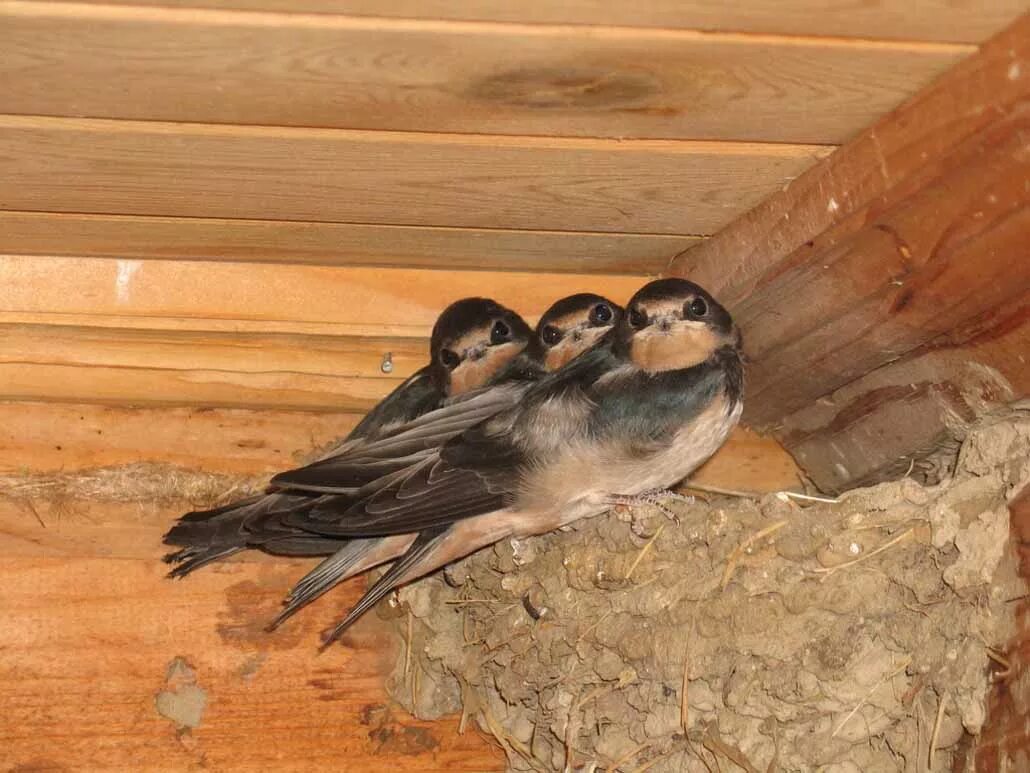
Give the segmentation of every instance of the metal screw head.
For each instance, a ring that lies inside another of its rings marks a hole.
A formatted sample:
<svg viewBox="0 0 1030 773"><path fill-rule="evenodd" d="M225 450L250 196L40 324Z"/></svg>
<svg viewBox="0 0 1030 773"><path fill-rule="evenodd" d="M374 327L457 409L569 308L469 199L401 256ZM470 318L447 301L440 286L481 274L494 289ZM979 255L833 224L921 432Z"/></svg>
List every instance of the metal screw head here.
<svg viewBox="0 0 1030 773"><path fill-rule="evenodd" d="M381 372L388 374L392 372L394 368L392 357L392 352L386 352L383 356L381 363Z"/></svg>

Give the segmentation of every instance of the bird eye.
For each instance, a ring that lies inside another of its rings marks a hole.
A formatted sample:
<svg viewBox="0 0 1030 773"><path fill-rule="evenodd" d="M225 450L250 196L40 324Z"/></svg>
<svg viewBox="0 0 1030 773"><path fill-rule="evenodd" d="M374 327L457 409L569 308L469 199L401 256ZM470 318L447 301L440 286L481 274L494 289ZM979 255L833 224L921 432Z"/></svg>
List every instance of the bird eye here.
<svg viewBox="0 0 1030 773"><path fill-rule="evenodd" d="M491 345L496 345L508 341L511 333L509 326L504 322L500 320L497 320L491 329L490 340Z"/></svg>
<svg viewBox="0 0 1030 773"><path fill-rule="evenodd" d="M439 354L440 363L450 370L452 370L457 367L460 362L460 358L454 351L447 349L442 349Z"/></svg>
<svg viewBox="0 0 1030 773"><path fill-rule="evenodd" d="M612 309L606 304L601 303L595 306L591 311L589 317L590 324L598 325L604 324L611 321L613 314Z"/></svg>
<svg viewBox="0 0 1030 773"><path fill-rule="evenodd" d="M700 297L696 297L686 305L685 316L689 317L698 318L704 317L709 312L709 307L706 301Z"/></svg>
<svg viewBox="0 0 1030 773"><path fill-rule="evenodd" d="M628 319L631 326L635 329L641 329L647 326L648 322L647 315L638 309L632 309L629 313Z"/></svg>
<svg viewBox="0 0 1030 773"><path fill-rule="evenodd" d="M541 336L543 342L549 346L553 346L562 340L563 334L559 328L551 325L547 325L542 329Z"/></svg>

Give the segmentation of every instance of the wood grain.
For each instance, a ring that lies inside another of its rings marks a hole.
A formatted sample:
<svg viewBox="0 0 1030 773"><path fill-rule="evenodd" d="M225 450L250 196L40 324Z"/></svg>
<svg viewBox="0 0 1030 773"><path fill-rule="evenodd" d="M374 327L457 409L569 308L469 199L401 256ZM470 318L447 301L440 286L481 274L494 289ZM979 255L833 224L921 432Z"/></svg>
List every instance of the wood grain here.
<svg viewBox="0 0 1030 773"><path fill-rule="evenodd" d="M0 211L0 253L25 255L262 262L299 264L350 265L549 272L657 274L666 269L672 257L698 241L700 237L549 231L519 231L491 229L437 228L332 223L151 217Z"/></svg>
<svg viewBox="0 0 1030 773"><path fill-rule="evenodd" d="M374 771L480 771L504 769L501 753L472 730L458 737L455 720L432 723L417 722L390 706L381 682L397 655L396 644L373 614L360 622L344 645L317 656L318 632L356 599L361 587L350 583L272 636L261 629L293 580L304 570L302 563L226 564L178 583L164 579L164 568L158 561L75 558L6 558L3 565L5 624L0 631L0 697L6 716L0 731L4 765L13 770L304 770L334 768ZM199 726L183 729L157 711L157 695L182 688L182 680L168 680L168 671L177 658L187 662L205 702Z"/></svg>
<svg viewBox="0 0 1030 773"><path fill-rule="evenodd" d="M557 299L576 292L597 291L622 304L646 281L646 277L475 271L457 271L152 260L125 261L91 258L0 256L0 322L38 322L147 328L163 328L368 336L375 338L391 336L427 338L441 309L461 297L489 295L533 321Z"/></svg>
<svg viewBox="0 0 1030 773"><path fill-rule="evenodd" d="M357 420L355 414L290 412L278 410L261 410L135 407L29 402L0 402L0 475L76 476L100 468L118 468L140 462L213 474L261 478L297 465L345 434ZM741 429L734 433L721 452L695 474L693 481L718 486L764 492L797 487L797 468L776 441ZM96 513L78 525L102 532L117 523L138 521L148 510L132 504L124 515ZM23 533L27 544L40 537L34 518L26 521L23 507L20 521L31 531ZM49 506L42 499L37 506ZM60 511L61 501L53 503Z"/></svg>
<svg viewBox="0 0 1030 773"><path fill-rule="evenodd" d="M839 144L973 51L973 47L732 36L663 30L452 23L287 14L275 15L193 10L8 2L0 6L0 81L6 82L0 112L101 118L385 130L599 137L739 140Z"/></svg>
<svg viewBox="0 0 1030 773"><path fill-rule="evenodd" d="M883 0L873 3L856 3L851 0L745 0L729 3L706 0L649 0L645 3L628 0L527 0L518 4L502 0L346 0L96 0L121 5L151 5L295 12L351 14L372 16L559 24L610 25L848 37L979 42L996 32L1026 8L1023 0Z"/></svg>
<svg viewBox="0 0 1030 773"><path fill-rule="evenodd" d="M698 235L711 232L779 188L828 151L820 146L734 143L517 138L221 126L6 116L0 118L0 155L6 172L0 180L0 209L223 218L249 218L393 224Z"/></svg>
<svg viewBox="0 0 1030 773"><path fill-rule="evenodd" d="M1017 301L1030 288L1030 263L1023 259L1029 226L1026 143L1030 89L1026 63L1030 60L1030 17L1026 17L945 78L711 240L688 251L674 263L674 270L710 287L731 306L744 329L747 348L752 358L750 420L766 426L851 380L929 344L935 338Z"/></svg>
<svg viewBox="0 0 1030 773"><path fill-rule="evenodd" d="M429 340L400 338L371 338L309 335L233 333L78 327L54 325L7 325L0 323L0 339L4 340L0 364L29 363L51 365L104 366L163 369L175 371L204 370L259 374L294 374L379 380L386 389L412 374L428 360ZM392 370L388 375L382 371L383 356L391 353Z"/></svg>
<svg viewBox="0 0 1030 773"><path fill-rule="evenodd" d="M268 475L300 464L314 452L345 436L361 417L355 413L195 408L166 408L0 401L0 473L11 474L22 472L52 473L71 472L145 462L233 475Z"/></svg>
<svg viewBox="0 0 1030 773"><path fill-rule="evenodd" d="M194 404L225 407L269 406L283 409L353 411L363 413L427 361L427 341L401 338L363 338L283 334L209 333L108 328L89 328L52 325L0 325L0 338L6 342L0 353L0 399L31 399L140 404ZM395 368L387 376L380 367L388 351Z"/></svg>
<svg viewBox="0 0 1030 773"><path fill-rule="evenodd" d="M884 208L870 227L845 239L826 238L836 243L814 262L788 269L764 286L769 298L785 299L771 306L754 296L740 303L740 317L750 332L748 351L752 357L749 420L764 427L821 396L964 325L993 314L998 307L1030 301L1030 261L1023 259L1030 231L1030 158L1025 154L1030 133L1030 111L1017 119L1002 122L940 160L939 172L926 187L898 197L894 206ZM821 236L812 252L820 252ZM786 306L793 316L783 317Z"/></svg>

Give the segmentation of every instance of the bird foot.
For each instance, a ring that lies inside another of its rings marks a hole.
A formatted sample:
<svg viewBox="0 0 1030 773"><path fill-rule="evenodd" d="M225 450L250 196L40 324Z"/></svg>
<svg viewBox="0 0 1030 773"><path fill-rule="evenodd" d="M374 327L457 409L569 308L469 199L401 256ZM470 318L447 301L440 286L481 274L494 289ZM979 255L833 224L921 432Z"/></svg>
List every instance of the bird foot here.
<svg viewBox="0 0 1030 773"><path fill-rule="evenodd" d="M610 494L607 498L607 503L613 506L633 506L648 505L657 509L676 523L680 523L678 514L665 505L665 501L674 501L686 504L690 504L695 501L694 497L683 495L667 489L653 489L633 495Z"/></svg>

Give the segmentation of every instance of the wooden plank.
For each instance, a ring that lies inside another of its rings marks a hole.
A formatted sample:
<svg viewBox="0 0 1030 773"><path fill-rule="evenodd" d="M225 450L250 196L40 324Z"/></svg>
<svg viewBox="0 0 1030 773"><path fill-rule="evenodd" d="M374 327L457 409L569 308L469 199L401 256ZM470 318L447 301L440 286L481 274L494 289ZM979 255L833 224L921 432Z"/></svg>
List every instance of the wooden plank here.
<svg viewBox="0 0 1030 773"><path fill-rule="evenodd" d="M820 146L644 140L629 141L366 132L362 131L219 126L35 117L0 116L0 152L6 172L0 180L0 209L223 218L246 218L556 230L684 234L708 234L786 183L828 150Z"/></svg>
<svg viewBox="0 0 1030 773"><path fill-rule="evenodd" d="M346 431L354 417L337 414L314 416L281 411L199 410L27 402L0 402L0 555L126 558L157 558L162 535L174 519L184 511L212 505L225 493L261 487L270 475L304 460ZM756 492L798 489L798 467L776 441L739 429L717 455L691 478L691 483Z"/></svg>
<svg viewBox="0 0 1030 773"><path fill-rule="evenodd" d="M60 365L43 365L28 363L0 363L0 399L32 399L62 401L87 401L110 404L153 405L198 405L210 407L274 407L286 410L336 410L364 412L372 408L399 380L348 378L289 373L228 373L221 370L175 370L158 368Z"/></svg>
<svg viewBox="0 0 1030 773"><path fill-rule="evenodd" d="M979 42L994 34L1026 8L1024 0L883 0L873 3L856 3L851 0L744 0L727 4L708 0L650 0L645 4L630 0L568 0L558 3L547 0L527 0L518 4L502 0L340 0L95 0L122 5L151 5L295 12L353 14L370 16L560 24L612 25L806 35L924 40Z"/></svg>
<svg viewBox="0 0 1030 773"><path fill-rule="evenodd" d="M459 271L178 261L125 261L91 258L0 256L0 322L39 322L143 328L166 328L366 336L376 338L386 336L427 338L441 309L461 297L489 295L533 321L560 297L590 290L606 294L615 302L623 303L646 281L645 277L474 271Z"/></svg>
<svg viewBox="0 0 1030 773"><path fill-rule="evenodd" d="M267 476L300 463L350 431L360 418L358 414L198 408L161 408L27 402L0 402L0 473L68 473L102 467L114 467L143 462L238 476Z"/></svg>
<svg viewBox="0 0 1030 773"><path fill-rule="evenodd" d="M345 644L317 656L318 632L358 597L360 583L343 586L325 603L313 606L273 636L261 630L289 586L306 567L298 561L269 564L227 564L177 583L164 579L164 567L156 560L6 557L2 566L6 621L0 632L0 698L6 713L0 736L5 766L13 770L304 770L334 768L374 771L472 771L503 770L502 754L472 730L459 737L456 720L417 722L389 704L382 682L398 654L396 643L373 614L360 622ZM199 705L203 707L196 727L178 725L168 715L193 722L184 710Z"/></svg>
<svg viewBox="0 0 1030 773"><path fill-rule="evenodd" d="M710 287L731 306L746 332L746 345L752 360L749 419L757 425L769 425L836 388L933 341L950 330L990 316L997 308L1017 304L1030 288L1030 263L1022 259L1030 226L1026 180L1030 172L1025 150L1028 125L1030 17L1024 18L943 79L714 238L683 254L673 269Z"/></svg>
<svg viewBox="0 0 1030 773"><path fill-rule="evenodd" d="M334 223L94 215L67 213L0 211L0 254L148 259L274 262L297 264L348 265L549 272L655 274L665 270L672 257L698 241L700 237L578 232L415 227Z"/></svg>
<svg viewBox="0 0 1030 773"><path fill-rule="evenodd" d="M428 360L428 341L399 338L365 338L280 334L218 333L74 327L55 325L0 325L0 338L6 342L0 353L0 399L31 399L141 404L192 404L239 407L269 406L284 409L350 411L366 411ZM381 364L388 351L395 366L389 375L382 373Z"/></svg>
<svg viewBox="0 0 1030 773"><path fill-rule="evenodd" d="M0 323L0 336L4 341L0 363L160 369L175 371L209 370L248 374L302 374L381 381L384 389L389 388L424 365L428 359L429 340L400 338L369 338L309 335L233 333L78 327L55 325L7 325ZM382 371L383 357L391 354L392 370L387 374Z"/></svg>
<svg viewBox="0 0 1030 773"><path fill-rule="evenodd" d="M247 13L9 1L0 6L0 81L5 83L0 112L101 118L385 130L599 137L740 140L839 144L974 50L972 46L781 38L656 30L428 22L319 15Z"/></svg>
<svg viewBox="0 0 1030 773"><path fill-rule="evenodd" d="M267 476L308 459L317 451L347 434L359 417L352 413L319 413L264 410L137 407L0 401L0 474L71 474L92 469L123 466L142 462L203 471L214 475ZM733 434L722 451L694 475L695 482L769 492L797 485L797 467L775 440L741 429Z"/></svg>
<svg viewBox="0 0 1030 773"><path fill-rule="evenodd" d="M755 296L740 304L742 318L751 324L749 351L756 359L750 370L751 422L767 426L818 397L928 343L956 327L993 313L998 307L1030 300L1030 261L1016 257L1025 252L1030 230L1030 159L1026 155L1030 112L1020 122L1005 122L951 154L937 180L882 213L871 227L823 252L819 263L788 269L765 286L771 298L793 297L793 303L779 302L771 309ZM781 319L776 315L790 305L794 318ZM793 306L805 297L803 308ZM776 324L760 324L775 318Z"/></svg>

